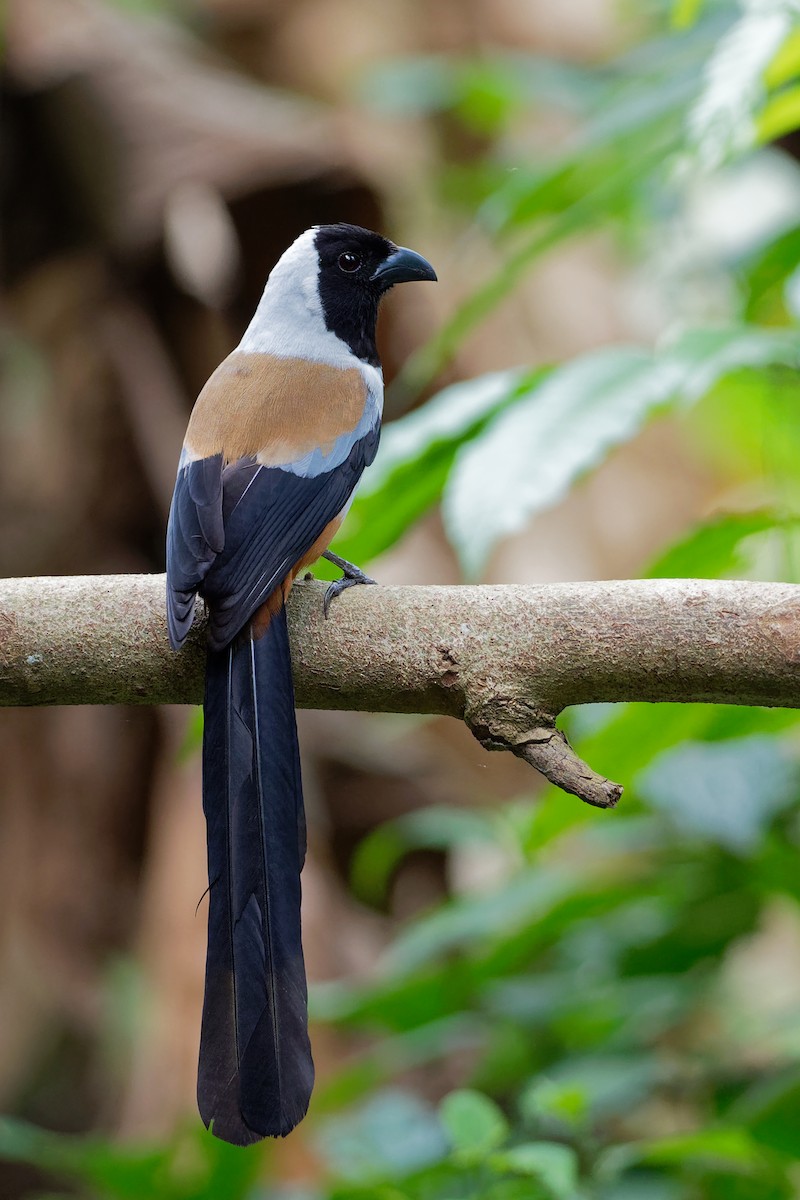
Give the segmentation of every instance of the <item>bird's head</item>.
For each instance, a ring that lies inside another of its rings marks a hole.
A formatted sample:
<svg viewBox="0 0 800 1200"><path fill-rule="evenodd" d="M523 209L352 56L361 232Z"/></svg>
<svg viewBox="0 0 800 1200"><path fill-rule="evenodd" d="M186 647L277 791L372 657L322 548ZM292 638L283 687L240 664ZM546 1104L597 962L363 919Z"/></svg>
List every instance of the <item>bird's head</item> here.
<svg viewBox="0 0 800 1200"><path fill-rule="evenodd" d="M327 327L349 345L358 358L376 362L375 333L378 305L382 296L396 284L414 280L436 280L435 271L428 261L412 250L398 246L381 235L354 225L336 224L316 227L315 244L318 261L318 291Z"/></svg>
<svg viewBox="0 0 800 1200"><path fill-rule="evenodd" d="M279 260L271 274L254 322L262 336L272 331L271 341L292 342L303 339L307 355L312 355L333 337L359 359L374 365L379 364L374 336L380 298L397 283L418 280L437 280L436 272L428 261L412 250L398 246L379 234L354 225L341 223L316 226L299 236ZM260 348L273 349L265 344Z"/></svg>
<svg viewBox="0 0 800 1200"><path fill-rule="evenodd" d="M318 259L320 290L344 299L351 298L357 292L364 292L378 299L395 284L415 280L436 281L437 277L432 265L420 255L410 249L399 247L380 234L349 224L316 226L314 241Z"/></svg>

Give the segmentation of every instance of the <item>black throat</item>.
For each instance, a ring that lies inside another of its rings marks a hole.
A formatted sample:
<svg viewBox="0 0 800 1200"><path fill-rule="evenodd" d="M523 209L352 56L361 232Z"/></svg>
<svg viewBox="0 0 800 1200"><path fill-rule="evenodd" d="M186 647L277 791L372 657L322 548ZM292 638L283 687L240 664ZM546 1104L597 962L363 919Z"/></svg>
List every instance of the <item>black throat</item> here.
<svg viewBox="0 0 800 1200"><path fill-rule="evenodd" d="M379 302L387 287L375 273L397 247L381 235L354 225L340 223L317 227L315 242L318 258L318 288L325 322L328 329L343 341L357 358L375 367L380 366L376 342L376 327Z"/></svg>
<svg viewBox="0 0 800 1200"><path fill-rule="evenodd" d="M376 342L376 327L380 294L371 290L342 289L335 278L322 274L319 280L319 291L326 327L348 345L355 356L372 366L381 367Z"/></svg>

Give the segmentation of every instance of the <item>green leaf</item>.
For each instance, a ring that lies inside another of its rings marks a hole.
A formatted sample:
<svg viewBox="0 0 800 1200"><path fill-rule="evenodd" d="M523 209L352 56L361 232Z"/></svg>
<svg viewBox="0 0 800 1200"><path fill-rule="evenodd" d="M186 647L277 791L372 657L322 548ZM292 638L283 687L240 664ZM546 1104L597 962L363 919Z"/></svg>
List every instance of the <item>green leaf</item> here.
<svg viewBox="0 0 800 1200"><path fill-rule="evenodd" d="M765 82L769 88L776 88L781 86L800 75L800 27L793 30L783 41L778 51L768 66L765 73Z"/></svg>
<svg viewBox="0 0 800 1200"><path fill-rule="evenodd" d="M663 161L666 150L662 145L650 145L648 158L644 163L637 158L630 162L624 160L615 171L608 173L602 182L589 192L582 192L574 202L537 228L507 260L500 269L476 290L430 340L407 361L396 383L399 390L415 395L434 380L449 362L463 341L521 281L532 264L569 237L585 233L599 224L621 205L623 197L629 193L631 185L648 167Z"/></svg>
<svg viewBox="0 0 800 1200"><path fill-rule="evenodd" d="M558 1080L547 1078L536 1078L530 1082L523 1092L519 1100L521 1114L526 1121L539 1125L543 1122L551 1126L554 1121L557 1126L562 1126L571 1131L577 1131L586 1124L589 1106L589 1101L582 1083L570 1079Z"/></svg>
<svg viewBox="0 0 800 1200"><path fill-rule="evenodd" d="M448 111L469 117L469 102L476 90L483 91L488 78L490 94L498 93L501 98L515 107L521 104L544 104L590 111L600 92L606 93L604 74L541 55L495 50L483 51L478 58L458 58L442 55L408 56L380 62L357 81L357 98L372 110L399 116Z"/></svg>
<svg viewBox="0 0 800 1200"><path fill-rule="evenodd" d="M740 284L744 292L744 316L750 321L763 324L780 324L786 320L784 301L784 286L786 281L794 272L800 263L800 226L795 224L786 229L783 228L754 250L741 265Z"/></svg>
<svg viewBox="0 0 800 1200"><path fill-rule="evenodd" d="M800 400L800 376L794 367L776 365L768 369L752 372L737 371L727 377L704 398L687 423L697 452L702 453L708 462L736 479L753 480L758 490L783 514L790 518L800 512L800 422L796 419ZM798 570L793 554L792 526L787 522L778 527L770 541L784 544L784 562L778 566L782 577L795 578ZM768 538L765 531L757 541Z"/></svg>
<svg viewBox="0 0 800 1200"><path fill-rule="evenodd" d="M507 1139L509 1132L508 1124L502 1112L491 1099L482 1093L467 1088L451 1093L443 1099L439 1109L440 1118L455 1151L473 1161L479 1160L500 1146Z"/></svg>
<svg viewBox="0 0 800 1200"><path fill-rule="evenodd" d="M257 1154L243 1154L240 1149L215 1138L197 1122L175 1135L171 1141L150 1145L117 1145L97 1137L78 1138L55 1134L18 1121L0 1118L0 1157L29 1163L63 1178L80 1181L107 1200L209 1200L222 1194L229 1200L242 1200L249 1195L264 1160Z"/></svg>
<svg viewBox="0 0 800 1200"><path fill-rule="evenodd" d="M792 28L790 0L783 4L778 0L770 6L751 5L718 43L706 66L703 89L688 118L689 143L701 166L708 171L717 168L732 156L741 154L754 144L756 135L755 114L766 94L765 74Z"/></svg>
<svg viewBox="0 0 800 1200"><path fill-rule="evenodd" d="M764 1165L763 1153L746 1130L735 1128L701 1130L694 1133L644 1141L612 1148L603 1156L601 1170L605 1172L623 1169L637 1163L653 1165L691 1167L717 1171L724 1170L757 1170Z"/></svg>
<svg viewBox="0 0 800 1200"><path fill-rule="evenodd" d="M529 1142L516 1145L493 1156L491 1162L495 1169L529 1175L543 1185L554 1200L570 1200L574 1197L578 1184L578 1162L575 1150L563 1144L551 1142Z"/></svg>
<svg viewBox="0 0 800 1200"><path fill-rule="evenodd" d="M408 1092L391 1088L373 1094L367 1103L351 1113L329 1119L316 1134L316 1140L325 1158L336 1171L346 1179L367 1181L385 1176L395 1179L441 1160L446 1153L446 1141L441 1128L429 1106Z"/></svg>
<svg viewBox="0 0 800 1200"><path fill-rule="evenodd" d="M796 1157L798 1150L798 1129L800 1125L800 1067L794 1066L776 1076L758 1081L735 1103L730 1112L730 1117L747 1128L757 1142L774 1150Z"/></svg>
<svg viewBox="0 0 800 1200"><path fill-rule="evenodd" d="M190 711L190 715L186 723L184 737L178 752L178 762L184 763L201 749L204 723L203 708L195 705Z"/></svg>
<svg viewBox="0 0 800 1200"><path fill-rule="evenodd" d="M748 325L689 330L663 351L668 358L673 359L682 373L681 391L683 400L689 404L698 400L729 373L746 368L754 369L782 366L797 369L800 364L800 331L793 329L774 329Z"/></svg>
<svg viewBox="0 0 800 1200"><path fill-rule="evenodd" d="M754 735L715 743L686 742L659 755L635 781L639 794L684 832L705 837L736 854L753 854L773 816L794 802L797 793L798 767L780 738Z"/></svg>
<svg viewBox="0 0 800 1200"><path fill-rule="evenodd" d="M596 352L561 368L491 424L486 432L458 454L443 495L444 524L468 577L477 577L497 539L522 529L532 514L561 500L576 477L601 461L610 447L632 437L653 407L664 404L674 390L674 373L669 367L662 375L653 370L652 357L644 350L615 348Z"/></svg>
<svg viewBox="0 0 800 1200"><path fill-rule="evenodd" d="M561 500L575 480L600 463L611 448L631 439L653 412L675 402L693 403L726 373L742 367L756 367L775 362L796 364L800 356L800 336L793 331L739 328L692 331L656 354L637 348L608 348L579 358L552 373L491 422L486 430L458 452L443 495L443 512L446 528L468 577L479 575L497 539L521 529L533 514Z"/></svg>
<svg viewBox="0 0 800 1200"><path fill-rule="evenodd" d="M672 24L675 29L683 29L690 28L697 20L702 10L703 0L673 0L673 4L671 16Z"/></svg>
<svg viewBox="0 0 800 1200"><path fill-rule="evenodd" d="M720 514L697 526L684 538L674 544L657 558L644 573L645 578L706 578L741 577L748 558L741 545L749 537L783 524L781 518L772 510L764 509L752 512Z"/></svg>
<svg viewBox="0 0 800 1200"><path fill-rule="evenodd" d="M699 91L704 62L718 35L721 20L716 13L679 37L659 37L594 72L584 71L579 85L563 70L545 72L537 60L530 60L527 74L536 79L555 75L556 85L541 100L583 115L583 124L560 155L532 171L520 167L518 153L500 159L499 184L478 215L482 223L495 233L521 229L525 234L493 276L480 285L429 342L406 363L399 385L415 395L436 377L468 335L519 283L533 263L567 238L583 235L600 224L620 219L627 233L643 213L651 218L654 194L660 207L671 202L676 189L670 168L685 139L685 114ZM537 95L535 83L529 90Z"/></svg>
<svg viewBox="0 0 800 1200"><path fill-rule="evenodd" d="M601 1185L591 1200L696 1200L696 1192L687 1190L686 1185L659 1172L637 1171L631 1178L617 1181L605 1186Z"/></svg>
<svg viewBox="0 0 800 1200"><path fill-rule="evenodd" d="M762 143L768 143L786 135L800 126L800 86L786 88L770 98L758 114L755 125L757 139Z"/></svg>
<svg viewBox="0 0 800 1200"><path fill-rule="evenodd" d="M460 81L460 94L454 111L466 127L482 135L499 135L511 116L521 107L523 99L519 85L514 73L506 69L502 60L488 59L465 64Z"/></svg>
<svg viewBox="0 0 800 1200"><path fill-rule="evenodd" d="M594 1120L629 1111L644 1100L653 1090L660 1077L658 1064L644 1056L616 1056L600 1053L580 1058L567 1059L553 1067L546 1075L533 1080L523 1093L520 1102L523 1113L529 1120L551 1118L570 1127L578 1127L588 1119Z"/></svg>
<svg viewBox="0 0 800 1200"><path fill-rule="evenodd" d="M377 458L365 475L341 533L333 544L335 551L351 561L365 563L390 547L412 524L438 501L458 448L480 432L490 418L502 410L547 374L545 367L533 370L519 369L489 374L445 388L420 408L385 426Z"/></svg>
<svg viewBox="0 0 800 1200"><path fill-rule="evenodd" d="M687 741L716 741L763 733L772 734L797 727L800 717L793 710L744 706L662 703L657 705L647 704L632 704L612 706L607 720L601 727L575 740L577 752L598 769L610 772L613 766L621 778L631 781L660 753L679 743ZM564 811L563 802L552 807ZM554 802L560 800L558 793L553 793ZM585 821L585 808L579 815Z"/></svg>
<svg viewBox="0 0 800 1200"><path fill-rule="evenodd" d="M447 903L430 915L414 923L395 941L388 954L388 963L390 971L401 975L419 968L473 942L487 942L542 920L584 885L586 876L564 869L556 869L539 866L533 870L526 870L513 877L507 885L490 894Z"/></svg>

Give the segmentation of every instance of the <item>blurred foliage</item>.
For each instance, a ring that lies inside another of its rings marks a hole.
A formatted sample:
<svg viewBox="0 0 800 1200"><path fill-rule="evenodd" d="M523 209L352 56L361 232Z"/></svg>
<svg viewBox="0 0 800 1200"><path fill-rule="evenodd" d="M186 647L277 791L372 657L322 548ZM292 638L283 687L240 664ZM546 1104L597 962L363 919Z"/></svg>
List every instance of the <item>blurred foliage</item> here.
<svg viewBox="0 0 800 1200"><path fill-rule="evenodd" d="M784 969L800 957L798 718L791 712L695 705L627 706L571 711L565 721L581 755L629 785L623 806L601 815L551 790L484 813L431 809L372 833L355 856L353 886L362 901L379 905L403 856L422 847L452 854L469 844L491 847L502 863L495 885L454 896L403 928L370 982L321 985L311 995L314 1018L360 1034L362 1049L338 1078L320 1081L309 1123L329 1182L310 1189L265 1185L272 1148L235 1151L193 1127L165 1147L134 1148L58 1138L10 1121L0 1124L0 1154L38 1164L92 1196L313 1200L790 1200L800 1180L800 983ZM483 140L484 151L468 162L443 159L438 187L456 222L477 223L498 240L503 263L412 361L400 387L421 388L533 264L559 242L601 227L613 234L633 273L646 272L663 299L665 336L655 349L613 346L566 364L522 368L454 385L391 426L336 548L360 562L380 553L438 501L465 573L478 575L496 542L551 504L648 421L672 413L696 454L723 472L736 503L686 532L644 572L651 575L798 579L800 280L800 170L789 152L766 144L800 130L800 18L795 4L678 0L653 21L651 36L616 60L594 69L506 53L470 63L442 57L385 64L363 83L362 96L392 119L412 112L455 121ZM408 1076L456 1054L465 1086L435 1106L416 1095ZM571 129L557 155L521 150L529 116L553 113ZM739 188L764 179L782 201L764 213ZM715 197L711 232L699 237L691 222L698 195Z"/></svg>

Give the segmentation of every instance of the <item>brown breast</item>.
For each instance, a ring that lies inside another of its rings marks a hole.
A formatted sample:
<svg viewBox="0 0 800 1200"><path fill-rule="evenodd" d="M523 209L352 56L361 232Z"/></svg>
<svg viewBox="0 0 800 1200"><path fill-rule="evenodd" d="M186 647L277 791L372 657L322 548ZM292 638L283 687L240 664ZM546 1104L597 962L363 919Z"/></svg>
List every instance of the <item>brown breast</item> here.
<svg viewBox="0 0 800 1200"><path fill-rule="evenodd" d="M367 397L367 385L358 367L343 369L298 358L279 358L263 353L247 353L236 350L215 370L198 397L189 422L185 444L192 455L203 458L221 452L227 463L247 455L257 455L266 466L294 461L319 447L327 454L338 436L351 431L362 417Z"/></svg>

